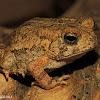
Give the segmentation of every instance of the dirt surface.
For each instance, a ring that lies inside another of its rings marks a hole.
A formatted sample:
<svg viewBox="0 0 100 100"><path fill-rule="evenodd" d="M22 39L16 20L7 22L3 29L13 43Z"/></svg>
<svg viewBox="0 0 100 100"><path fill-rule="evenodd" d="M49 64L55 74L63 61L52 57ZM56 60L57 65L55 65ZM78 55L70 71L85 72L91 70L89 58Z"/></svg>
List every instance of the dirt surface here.
<svg viewBox="0 0 100 100"><path fill-rule="evenodd" d="M98 43L97 47L93 50L87 53L86 55L72 63L54 71L50 73L50 76L57 79L58 78L63 76L61 75L65 75L69 74L70 76L71 77L65 80L66 84L67 85L61 85L54 88L50 90L45 90L36 85L34 85L34 80L31 76L27 76L24 78L20 75L17 76L17 75L12 74L8 80L5 79L5 76L1 71L0 76L0 98L3 98L0 100L8 100L10 97L10 100L53 100L100 100L100 12L99 14L100 9L99 4L100 6L100 0L77 0L75 1L73 0L73 5L72 3L68 3L69 7L63 15L60 16L76 17L74 18L76 18L80 16L84 16L84 15L93 17L95 24L94 31L98 38ZM0 47L5 48L9 40L7 40L9 36L13 29L7 29L1 27L0 30ZM65 9L64 3L61 3L59 0L59 2L57 5L59 4L60 8Z"/></svg>

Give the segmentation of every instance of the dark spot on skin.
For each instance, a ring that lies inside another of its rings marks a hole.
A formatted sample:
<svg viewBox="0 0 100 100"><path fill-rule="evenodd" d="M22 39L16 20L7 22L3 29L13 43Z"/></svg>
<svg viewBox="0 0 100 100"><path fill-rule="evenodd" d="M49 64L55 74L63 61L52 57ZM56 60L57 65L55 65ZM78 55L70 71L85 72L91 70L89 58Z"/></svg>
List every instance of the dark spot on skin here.
<svg viewBox="0 0 100 100"><path fill-rule="evenodd" d="M27 36L25 33L23 36L22 34L22 39L26 38Z"/></svg>
<svg viewBox="0 0 100 100"><path fill-rule="evenodd" d="M14 50L13 50L10 52L14 53Z"/></svg>
<svg viewBox="0 0 100 100"><path fill-rule="evenodd" d="M13 50L10 52L14 53L18 52L18 50Z"/></svg>
<svg viewBox="0 0 100 100"><path fill-rule="evenodd" d="M90 75L86 75L85 78L90 78Z"/></svg>
<svg viewBox="0 0 100 100"><path fill-rule="evenodd" d="M20 26L24 27L22 26L27 26L32 25L30 23L26 23Z"/></svg>
<svg viewBox="0 0 100 100"><path fill-rule="evenodd" d="M65 48L62 47L58 49L62 50Z"/></svg>
<svg viewBox="0 0 100 100"><path fill-rule="evenodd" d="M63 50L67 51L69 49L67 48Z"/></svg>
<svg viewBox="0 0 100 100"><path fill-rule="evenodd" d="M79 21L78 23L82 24L80 23L83 23Z"/></svg>
<svg viewBox="0 0 100 100"><path fill-rule="evenodd" d="M31 49L30 47L30 51L32 51L36 50L36 46L34 45Z"/></svg>
<svg viewBox="0 0 100 100"><path fill-rule="evenodd" d="M57 22L58 19L56 18L52 19L55 21L53 22Z"/></svg>
<svg viewBox="0 0 100 100"><path fill-rule="evenodd" d="M92 41L92 38L90 36L90 41Z"/></svg>
<svg viewBox="0 0 100 100"><path fill-rule="evenodd" d="M46 37L44 36L40 36L40 39L46 39Z"/></svg>
<svg viewBox="0 0 100 100"><path fill-rule="evenodd" d="M45 51L46 51L44 47L42 45L42 50Z"/></svg>
<svg viewBox="0 0 100 100"><path fill-rule="evenodd" d="M54 25L49 25L52 26Z"/></svg>
<svg viewBox="0 0 100 100"><path fill-rule="evenodd" d="M23 48L26 50L27 50L27 48Z"/></svg>
<svg viewBox="0 0 100 100"><path fill-rule="evenodd" d="M65 21L61 20L60 19L59 23L63 23Z"/></svg>
<svg viewBox="0 0 100 100"><path fill-rule="evenodd" d="M25 55L27 48L22 49L24 48L18 50L14 50L10 51L12 52L16 55L18 55L22 53L24 53Z"/></svg>
<svg viewBox="0 0 100 100"><path fill-rule="evenodd" d="M70 26L68 27L75 28L75 26L73 25L67 25Z"/></svg>
<svg viewBox="0 0 100 100"><path fill-rule="evenodd" d="M74 96L73 94L73 98L76 98L75 94Z"/></svg>
<svg viewBox="0 0 100 100"><path fill-rule="evenodd" d="M88 92L85 93L88 94Z"/></svg>
<svg viewBox="0 0 100 100"><path fill-rule="evenodd" d="M46 28L46 26L43 26L41 27Z"/></svg>
<svg viewBox="0 0 100 100"><path fill-rule="evenodd" d="M30 51L34 51L34 50L33 46L30 50Z"/></svg>
<svg viewBox="0 0 100 100"><path fill-rule="evenodd" d="M79 24L82 24L83 20L82 22L82 19L77 19L75 22Z"/></svg>

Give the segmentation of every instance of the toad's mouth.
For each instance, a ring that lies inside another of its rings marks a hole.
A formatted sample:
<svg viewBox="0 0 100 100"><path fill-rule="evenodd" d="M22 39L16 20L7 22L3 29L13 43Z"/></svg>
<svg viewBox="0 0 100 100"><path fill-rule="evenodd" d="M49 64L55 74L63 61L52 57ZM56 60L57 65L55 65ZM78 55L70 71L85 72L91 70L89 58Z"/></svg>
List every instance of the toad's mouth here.
<svg viewBox="0 0 100 100"><path fill-rule="evenodd" d="M68 55L57 59L57 61L64 61L68 59L72 60L72 61L77 59L83 56L88 52L94 49L92 48L90 49L88 49L84 51L78 52L74 54Z"/></svg>

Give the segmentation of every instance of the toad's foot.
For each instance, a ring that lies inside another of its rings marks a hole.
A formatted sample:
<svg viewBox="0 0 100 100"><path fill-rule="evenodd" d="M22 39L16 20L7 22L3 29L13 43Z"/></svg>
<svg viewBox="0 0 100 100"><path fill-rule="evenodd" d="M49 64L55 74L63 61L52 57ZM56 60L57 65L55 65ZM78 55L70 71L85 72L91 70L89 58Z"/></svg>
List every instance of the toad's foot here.
<svg viewBox="0 0 100 100"><path fill-rule="evenodd" d="M70 75L64 75L58 79L57 82L58 82L63 85L68 85L67 80L71 78Z"/></svg>

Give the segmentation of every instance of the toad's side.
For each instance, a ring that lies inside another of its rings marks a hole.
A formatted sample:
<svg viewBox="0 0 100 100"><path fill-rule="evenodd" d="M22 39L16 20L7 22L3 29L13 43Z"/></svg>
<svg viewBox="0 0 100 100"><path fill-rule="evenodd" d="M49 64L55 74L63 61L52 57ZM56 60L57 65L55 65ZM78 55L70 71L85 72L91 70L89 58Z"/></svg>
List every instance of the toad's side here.
<svg viewBox="0 0 100 100"><path fill-rule="evenodd" d="M93 49L97 44L97 38L92 29L94 23L91 17L85 18L86 17L78 19L61 18L55 19L57 18L49 18L51 19L43 18L35 18L26 22L18 28L13 32L13 36L11 37L11 41L9 45L6 48L4 54L2 54L0 65L2 67L5 74L7 78L9 77L9 73L18 73L23 75L24 78L25 74L29 74L32 75L42 88L49 89L55 87L60 82L57 82L50 77L44 69L46 69L49 71L53 69L59 68L66 64L70 63L78 58L82 56L87 52Z"/></svg>

